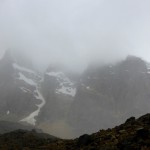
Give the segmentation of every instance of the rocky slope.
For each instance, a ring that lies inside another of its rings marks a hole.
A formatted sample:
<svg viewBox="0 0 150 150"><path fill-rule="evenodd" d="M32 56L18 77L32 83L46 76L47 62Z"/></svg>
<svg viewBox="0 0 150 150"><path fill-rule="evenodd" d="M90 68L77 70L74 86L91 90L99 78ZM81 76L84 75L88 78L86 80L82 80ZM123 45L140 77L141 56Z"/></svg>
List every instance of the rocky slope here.
<svg viewBox="0 0 150 150"><path fill-rule="evenodd" d="M19 149L28 150L33 150L37 149L42 150L149 150L150 148L150 114L147 114L143 116L137 119L135 119L135 117L128 118L125 123L115 127L115 128L104 130L100 130L99 132L89 135L85 134L76 139L72 140L64 140L53 137L46 134L39 134L34 131L31 132L22 130L18 130L10 133L4 134L0 136L0 149L3 150L21 150Z"/></svg>
<svg viewBox="0 0 150 150"><path fill-rule="evenodd" d="M141 115L149 112L150 108L149 98L150 96L150 80L149 67L148 63L141 59L137 57L132 56L128 56L125 60L113 65L100 66L94 67L96 66L90 66L81 77L79 84L78 82L77 92L71 107L69 114L69 123L74 127L74 131L77 135L86 133L90 133L94 132L100 128L107 128L122 123L126 119L131 116L135 116L137 117Z"/></svg>
<svg viewBox="0 0 150 150"><path fill-rule="evenodd" d="M63 67L57 66L50 66L45 73L44 78L42 85L43 94L46 100L46 104L43 108L38 118L39 127L43 129L47 132L55 134L61 137L76 137L82 134L96 132L100 128L107 128L112 127L123 122L124 120L133 115L137 117L148 112L150 108L149 98L150 94L150 73L149 64L145 61L140 58L133 56L128 56L126 59L115 64L111 64L103 66L95 65L90 66L85 72L76 78L73 78L73 76L69 76L67 72L65 72ZM67 131L68 135L65 134Z"/></svg>

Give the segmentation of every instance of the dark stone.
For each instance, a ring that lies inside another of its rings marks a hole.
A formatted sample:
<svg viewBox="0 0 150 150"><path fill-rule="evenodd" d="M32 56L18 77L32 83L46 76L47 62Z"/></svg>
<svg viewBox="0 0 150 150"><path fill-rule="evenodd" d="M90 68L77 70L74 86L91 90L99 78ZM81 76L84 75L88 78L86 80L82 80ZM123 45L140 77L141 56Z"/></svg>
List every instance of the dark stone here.
<svg viewBox="0 0 150 150"><path fill-rule="evenodd" d="M150 133L149 134L150 131L146 129L141 129L137 130L137 136L143 138L144 139L148 138Z"/></svg>
<svg viewBox="0 0 150 150"><path fill-rule="evenodd" d="M83 134L85 135L80 136L77 143L78 146L86 145L90 144L92 140L91 141L91 137L87 134Z"/></svg>
<svg viewBox="0 0 150 150"><path fill-rule="evenodd" d="M122 142L117 144L118 148L121 150L133 150L133 147L131 146L131 142L130 142L127 140L123 141Z"/></svg>
<svg viewBox="0 0 150 150"><path fill-rule="evenodd" d="M140 121L144 123L149 123L150 125L150 114L149 113L139 118L138 121Z"/></svg>
<svg viewBox="0 0 150 150"><path fill-rule="evenodd" d="M127 119L125 123L131 123L135 121L135 117L129 117L131 118Z"/></svg>

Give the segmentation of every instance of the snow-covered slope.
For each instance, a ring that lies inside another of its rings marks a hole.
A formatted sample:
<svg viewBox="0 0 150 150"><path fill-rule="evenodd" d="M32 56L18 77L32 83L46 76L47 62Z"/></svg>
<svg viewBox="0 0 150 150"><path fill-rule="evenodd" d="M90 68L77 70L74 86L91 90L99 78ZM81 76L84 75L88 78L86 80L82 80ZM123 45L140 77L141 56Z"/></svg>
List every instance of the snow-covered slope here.
<svg viewBox="0 0 150 150"><path fill-rule="evenodd" d="M58 87L57 87L55 92L58 94L64 94L69 95L73 97L75 96L76 92L75 84L64 74L66 73L60 72L49 72L45 74L49 75L50 77L54 77L57 81L58 83Z"/></svg>
<svg viewBox="0 0 150 150"><path fill-rule="evenodd" d="M1 97L0 102L1 106L0 119L18 121L23 121L33 125L37 124L36 123L36 118L39 114L41 109L45 104L45 100L42 95L40 91L40 83L42 79L41 75L35 71L17 63L16 58L14 59L11 55L11 53L7 51L0 63L0 91Z"/></svg>
<svg viewBox="0 0 150 150"><path fill-rule="evenodd" d="M37 124L36 123L36 118L34 117L37 117L39 115L40 111L45 104L46 102L40 91L41 90L37 87L39 86L36 86L36 90L33 92L35 92L35 96L36 98L41 100L41 103L40 104L36 104L37 108L38 107L36 111L32 112L30 115L25 118L19 121L23 121L33 125Z"/></svg>
<svg viewBox="0 0 150 150"><path fill-rule="evenodd" d="M34 75L35 72L33 70L26 68L22 66L20 66L16 63L13 63L13 67L17 70L27 72L32 74L33 73Z"/></svg>
<svg viewBox="0 0 150 150"><path fill-rule="evenodd" d="M26 88L27 87L20 87L20 88L22 91L28 93L26 92L32 93L35 98L41 101L41 103L39 104L34 104L37 106L37 110L34 111L26 117L20 120L21 121L27 122L28 123L34 125L36 124L36 120L35 116L36 118L40 112L41 108L45 105L45 100L40 91L40 80L36 80L41 78L36 72L24 67L19 65L15 63L13 63L13 66L14 68L17 72L19 76L19 77L16 78L16 80L20 80L24 82L26 86L27 85L30 86L34 88L34 89L32 92L31 90Z"/></svg>

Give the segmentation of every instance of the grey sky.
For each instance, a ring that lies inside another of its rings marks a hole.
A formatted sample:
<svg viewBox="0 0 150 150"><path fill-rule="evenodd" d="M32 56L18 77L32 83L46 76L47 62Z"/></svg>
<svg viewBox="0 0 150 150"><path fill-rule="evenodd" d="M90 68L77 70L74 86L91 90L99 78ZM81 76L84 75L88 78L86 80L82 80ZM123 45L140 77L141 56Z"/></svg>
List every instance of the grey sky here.
<svg viewBox="0 0 150 150"><path fill-rule="evenodd" d="M150 0L0 0L0 45L1 51L6 48L10 48L17 49L29 55L38 66L45 66L52 62L58 62L63 63L76 70L85 68L90 61L109 62L123 58L129 54L135 54L149 61L150 61L150 9Z"/></svg>

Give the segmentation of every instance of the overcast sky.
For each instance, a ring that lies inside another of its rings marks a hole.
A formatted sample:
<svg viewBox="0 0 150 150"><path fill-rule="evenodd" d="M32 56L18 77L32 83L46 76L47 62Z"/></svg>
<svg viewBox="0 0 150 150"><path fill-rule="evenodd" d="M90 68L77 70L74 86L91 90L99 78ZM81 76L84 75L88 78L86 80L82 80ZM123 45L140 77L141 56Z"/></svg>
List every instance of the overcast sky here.
<svg viewBox="0 0 150 150"><path fill-rule="evenodd" d="M149 61L150 61L150 0L0 0L0 48L1 52L7 48L18 50L25 53L39 66L46 66L51 62L55 63L56 62L67 64L68 67L81 70L86 67L88 63L92 61L109 62L123 58L129 54L137 55Z"/></svg>

